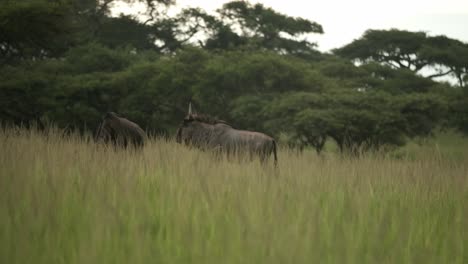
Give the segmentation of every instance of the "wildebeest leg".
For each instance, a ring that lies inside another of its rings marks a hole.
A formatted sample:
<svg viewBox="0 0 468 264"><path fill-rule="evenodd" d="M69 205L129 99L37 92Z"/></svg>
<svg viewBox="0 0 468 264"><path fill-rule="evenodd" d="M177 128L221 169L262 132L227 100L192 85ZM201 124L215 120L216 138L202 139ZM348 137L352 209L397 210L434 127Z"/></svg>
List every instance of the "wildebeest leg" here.
<svg viewBox="0 0 468 264"><path fill-rule="evenodd" d="M274 166L277 167L278 165L277 151L277 147L276 142L274 139L272 142L273 145L272 152L274 160Z"/></svg>
<svg viewBox="0 0 468 264"><path fill-rule="evenodd" d="M259 154L260 161L262 165L265 165L268 160L267 155L264 155L266 154L262 152L260 153Z"/></svg>
<svg viewBox="0 0 468 264"><path fill-rule="evenodd" d="M101 136L102 128L103 124L101 123L100 123L96 132L95 131L94 139L96 143L100 138Z"/></svg>
<svg viewBox="0 0 468 264"><path fill-rule="evenodd" d="M229 161L231 161L233 156L235 156L235 151L231 148L226 148L224 152L225 156L226 154L226 159Z"/></svg>
<svg viewBox="0 0 468 264"><path fill-rule="evenodd" d="M218 145L213 148L212 152L216 160L220 161L222 159L223 155L223 150L221 146L219 145Z"/></svg>

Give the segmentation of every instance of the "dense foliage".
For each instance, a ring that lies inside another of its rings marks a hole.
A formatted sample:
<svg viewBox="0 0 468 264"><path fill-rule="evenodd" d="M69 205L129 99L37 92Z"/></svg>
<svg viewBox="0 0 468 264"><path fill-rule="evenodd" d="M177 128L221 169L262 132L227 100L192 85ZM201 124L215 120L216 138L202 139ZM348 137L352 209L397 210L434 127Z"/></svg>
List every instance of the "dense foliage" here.
<svg viewBox="0 0 468 264"><path fill-rule="evenodd" d="M225 4L214 15L195 8L182 10L178 15L168 16L166 11L174 5L173 1L164 0L124 1L131 4L140 3L146 6L145 16L139 18L125 15L111 16L111 9L116 0L57 1L27 0L23 1L3 1L0 10L0 50L1 54L0 79L0 120L4 123L24 124L52 122L59 126L83 130L94 130L105 111L114 111L136 122L151 133L171 135L185 114L188 104L191 100L197 110L227 120L238 128L259 130L269 133L294 146L312 146L320 153L327 139L333 140L341 151L355 153L403 145L409 138L430 136L436 128L451 126L467 131L467 94L466 90L468 44L441 36L429 38L425 33L400 31L368 31L362 38L330 54L321 54L307 38L308 34L323 33L322 25L305 19L286 16L260 4L236 1ZM457 81L457 86L434 81L433 77L450 73ZM426 77L417 73L427 66L437 73Z"/></svg>

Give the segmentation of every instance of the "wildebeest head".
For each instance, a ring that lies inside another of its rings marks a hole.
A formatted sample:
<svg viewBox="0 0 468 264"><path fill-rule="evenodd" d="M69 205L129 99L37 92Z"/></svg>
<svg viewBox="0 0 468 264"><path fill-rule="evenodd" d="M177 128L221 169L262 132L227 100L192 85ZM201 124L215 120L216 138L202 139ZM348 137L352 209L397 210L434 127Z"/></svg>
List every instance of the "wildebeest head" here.
<svg viewBox="0 0 468 264"><path fill-rule="evenodd" d="M195 114L188 114L184 119L179 127L177 131L176 138L176 142L180 143L191 144L200 143L206 140L208 136L207 133L209 129L207 131L207 126L208 124L212 125L218 123L218 120L213 119L206 116L199 115Z"/></svg>
<svg viewBox="0 0 468 264"><path fill-rule="evenodd" d="M118 118L118 116L113 112L109 112L104 115L104 116L100 124L99 125L94 137L95 141L98 141L103 140L104 142L108 142L112 140L113 129L112 127L116 126L113 124Z"/></svg>
<svg viewBox="0 0 468 264"><path fill-rule="evenodd" d="M204 143L211 138L210 131L211 125L222 124L229 126L226 122L222 120L218 120L209 116L197 114L192 112L192 107L189 103L189 110L187 114L183 120L176 133L176 142L179 143L192 144L199 145Z"/></svg>
<svg viewBox="0 0 468 264"><path fill-rule="evenodd" d="M181 124L177 130L176 135L176 142L178 143L182 143L182 141L186 142L189 138L192 133L193 135L193 130L195 129L191 126L191 122L195 121L191 115L187 115L184 119Z"/></svg>
<svg viewBox="0 0 468 264"><path fill-rule="evenodd" d="M192 105L190 101L189 105L188 112L181 124L177 130L176 135L176 142L179 143L186 142L184 143L188 144L193 134L195 129L194 124L191 123L195 120L193 113L192 115Z"/></svg>

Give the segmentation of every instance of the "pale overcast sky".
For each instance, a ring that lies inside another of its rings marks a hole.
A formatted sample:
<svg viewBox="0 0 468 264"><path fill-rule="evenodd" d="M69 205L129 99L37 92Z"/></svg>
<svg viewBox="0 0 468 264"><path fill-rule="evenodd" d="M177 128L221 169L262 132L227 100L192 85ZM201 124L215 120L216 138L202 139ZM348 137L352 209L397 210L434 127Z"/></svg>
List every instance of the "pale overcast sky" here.
<svg viewBox="0 0 468 264"><path fill-rule="evenodd" d="M325 34L314 36L310 39L317 42L319 50L325 51L345 45L358 38L368 29L386 29L395 28L413 31L424 31L432 35L442 35L468 42L468 0L397 0L389 1L367 0L355 0L351 1L339 0L305 1L301 0L258 0L250 3L261 3L277 11L291 16L302 17L317 22L323 26ZM222 0L177 0L178 6L183 7L199 7L211 13L228 1ZM120 6L115 11L136 14L135 8L131 9Z"/></svg>

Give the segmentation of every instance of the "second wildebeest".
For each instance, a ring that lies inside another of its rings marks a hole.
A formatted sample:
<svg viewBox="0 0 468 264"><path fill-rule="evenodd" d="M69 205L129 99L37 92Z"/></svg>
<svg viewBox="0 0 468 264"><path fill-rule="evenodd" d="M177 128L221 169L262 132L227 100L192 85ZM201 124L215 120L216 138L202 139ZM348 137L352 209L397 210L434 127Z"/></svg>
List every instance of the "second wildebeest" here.
<svg viewBox="0 0 468 264"><path fill-rule="evenodd" d="M95 141L103 141L106 143L113 143L115 146L126 147L130 145L136 147L142 147L145 141L146 135L142 128L135 123L125 118L119 116L113 112L108 112L104 117L101 124L99 126L95 136Z"/></svg>
<svg viewBox="0 0 468 264"><path fill-rule="evenodd" d="M188 115L184 118L183 122L177 131L176 140L179 143L184 143L198 148L218 151L229 154L249 155L251 157L258 156L263 163L269 156L273 155L275 166L277 163L277 158L276 141L271 137L263 133L236 129L232 127L224 121L215 119L208 116L193 114L189 111Z"/></svg>

